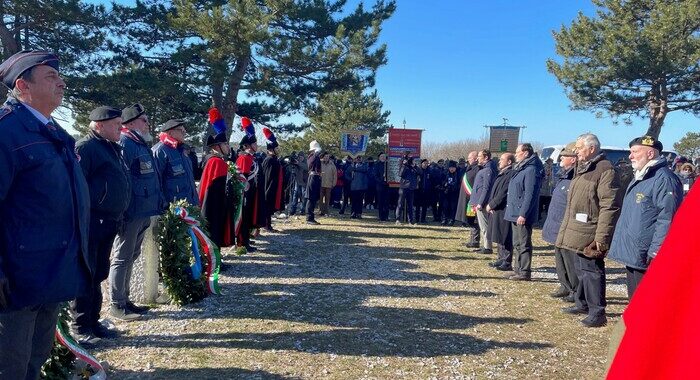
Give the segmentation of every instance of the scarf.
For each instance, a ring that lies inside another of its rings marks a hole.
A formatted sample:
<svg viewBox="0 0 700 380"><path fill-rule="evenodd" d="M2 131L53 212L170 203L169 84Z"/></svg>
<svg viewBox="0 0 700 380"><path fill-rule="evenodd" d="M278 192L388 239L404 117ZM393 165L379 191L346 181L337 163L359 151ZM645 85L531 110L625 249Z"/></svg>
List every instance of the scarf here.
<svg viewBox="0 0 700 380"><path fill-rule="evenodd" d="M159 135L159 140L165 145L170 147L174 149L177 149L180 143L180 142L176 140L166 133L162 131Z"/></svg>
<svg viewBox="0 0 700 380"><path fill-rule="evenodd" d="M660 158L656 158L648 162L643 168L639 170L635 170L635 174L634 172L636 182L637 181L641 181L647 173L649 169L657 164L660 160Z"/></svg>

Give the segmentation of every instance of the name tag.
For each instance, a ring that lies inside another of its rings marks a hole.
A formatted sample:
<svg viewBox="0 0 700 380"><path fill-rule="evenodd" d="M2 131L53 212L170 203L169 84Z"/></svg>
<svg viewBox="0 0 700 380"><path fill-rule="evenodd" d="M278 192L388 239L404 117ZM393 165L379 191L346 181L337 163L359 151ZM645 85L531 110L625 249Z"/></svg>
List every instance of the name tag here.
<svg viewBox="0 0 700 380"><path fill-rule="evenodd" d="M683 184L683 190L685 191L689 191L690 187L690 184Z"/></svg>
<svg viewBox="0 0 700 380"><path fill-rule="evenodd" d="M578 213L575 215L575 219L580 222L585 223L589 222L588 221L588 215L584 213Z"/></svg>

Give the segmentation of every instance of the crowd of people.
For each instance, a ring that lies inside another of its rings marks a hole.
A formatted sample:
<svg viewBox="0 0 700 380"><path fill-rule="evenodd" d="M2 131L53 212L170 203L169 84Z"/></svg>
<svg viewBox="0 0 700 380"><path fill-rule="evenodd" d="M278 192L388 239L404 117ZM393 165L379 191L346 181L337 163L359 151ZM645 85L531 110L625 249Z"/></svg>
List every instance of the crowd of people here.
<svg viewBox="0 0 700 380"><path fill-rule="evenodd" d="M175 200L200 207L213 241L219 246L255 251L255 237L261 228L274 233L273 220L303 213L309 225L319 224L316 217L349 212L352 219L362 219L364 210L377 210L379 222L392 222L411 225L426 223L430 208L432 223L467 227L465 245L487 255L497 252L492 266L516 281L530 281L532 264L532 233L545 209L543 239L554 245L559 288L551 295L575 304L563 312L588 315L581 323L590 327L605 325L605 257L625 265L630 298L655 256L681 200L695 180L695 168L688 162L678 162L676 174L661 155L662 143L648 135L630 142L631 177L627 186L621 186L621 174L603 154L597 136L584 133L561 152L557 169L542 161L529 143L519 144L515 152L495 157L486 149L467 153L467 159L435 161L403 156L396 187L391 187L386 155L337 159L312 140L307 151L279 157L279 144L273 132L264 127L265 153L260 153L254 123L244 116L240 123L245 136L232 149L221 114L214 107L208 116L215 133L206 139L207 152L200 164L192 148L185 144L186 121L174 119L159 125L157 139L151 136L147 110L139 102L122 109L100 106L89 114L89 133L76 143L50 115L61 103L65 85L59 73L59 59L51 52L27 51L15 54L0 65L1 81L11 92L0 112L0 168L0 347L14 347L0 355L0 378L36 379L50 351L61 302L70 301L71 331L82 345L89 346L118 334L100 322L103 301L102 282L109 281L109 316L126 322L141 318L150 309L134 304L129 291L134 263L139 256L146 232Z"/></svg>

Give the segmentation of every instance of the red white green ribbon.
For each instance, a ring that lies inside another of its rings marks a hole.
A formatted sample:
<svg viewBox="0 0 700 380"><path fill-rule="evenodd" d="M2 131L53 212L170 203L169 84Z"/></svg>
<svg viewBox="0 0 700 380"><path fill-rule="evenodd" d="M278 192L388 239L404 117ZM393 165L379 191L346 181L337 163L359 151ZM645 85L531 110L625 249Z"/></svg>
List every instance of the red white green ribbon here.
<svg viewBox="0 0 700 380"><path fill-rule="evenodd" d="M79 345L65 329L59 320L56 326L55 336L58 341L76 356L76 358L88 364L96 373L88 378L91 380L106 380L107 378L105 371L99 361Z"/></svg>
<svg viewBox="0 0 700 380"><path fill-rule="evenodd" d="M219 275L221 260L220 248L207 237L199 227L200 223L195 219L189 215L186 209L177 207L174 211L184 222L188 224L192 232L196 238L195 242L193 238L193 245L198 243L202 248L209 263L206 273L207 279L207 288L210 293L220 295L221 291L219 283ZM196 253L194 249L192 253Z"/></svg>
<svg viewBox="0 0 700 380"><path fill-rule="evenodd" d="M472 191L472 187L467 178L466 172L463 176L462 180L461 185L462 190L469 196L471 195ZM476 214L470 201L467 204L465 211L466 215L466 216L471 217L475 216Z"/></svg>

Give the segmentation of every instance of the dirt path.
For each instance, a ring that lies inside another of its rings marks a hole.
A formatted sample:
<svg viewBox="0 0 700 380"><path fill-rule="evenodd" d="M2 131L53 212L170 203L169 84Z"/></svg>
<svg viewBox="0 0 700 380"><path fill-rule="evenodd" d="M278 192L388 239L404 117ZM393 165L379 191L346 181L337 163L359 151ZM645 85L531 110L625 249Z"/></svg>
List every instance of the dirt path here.
<svg viewBox="0 0 700 380"><path fill-rule="evenodd" d="M590 379L603 377L609 334L627 300L621 289L624 279L620 268L610 268L608 296L609 326L598 329L585 329L576 317L560 313L560 308L568 305L547 295L556 288L552 249L542 242L536 230L532 283L511 282L486 264L494 259L471 251L463 247L466 229L432 226L407 227L378 222L371 217L360 221L335 217L320 219L322 226L310 227L297 220L276 225L282 232L260 237L258 252L242 257L225 256L225 261L232 264L222 277L223 296L210 297L200 303L180 309L173 306L159 307L145 320L116 326L126 331L122 338L103 344L95 353L110 364L110 379L203 379L258 378L262 379L375 378L380 379L417 378Z"/></svg>

